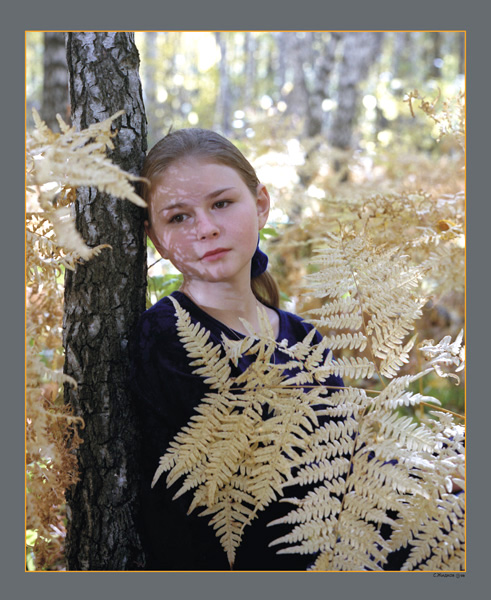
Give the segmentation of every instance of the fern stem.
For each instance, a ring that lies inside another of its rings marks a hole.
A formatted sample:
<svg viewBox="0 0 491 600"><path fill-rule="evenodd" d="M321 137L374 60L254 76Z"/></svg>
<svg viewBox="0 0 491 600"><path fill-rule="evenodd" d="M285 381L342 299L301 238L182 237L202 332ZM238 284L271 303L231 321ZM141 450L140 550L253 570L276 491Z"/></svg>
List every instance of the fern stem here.
<svg viewBox="0 0 491 600"><path fill-rule="evenodd" d="M421 401L420 405L424 405L430 407L434 409L437 408L437 410L451 414L456 417L465 421L466 419L465 415L461 415L450 410L442 407L436 407L430 403L422 402Z"/></svg>

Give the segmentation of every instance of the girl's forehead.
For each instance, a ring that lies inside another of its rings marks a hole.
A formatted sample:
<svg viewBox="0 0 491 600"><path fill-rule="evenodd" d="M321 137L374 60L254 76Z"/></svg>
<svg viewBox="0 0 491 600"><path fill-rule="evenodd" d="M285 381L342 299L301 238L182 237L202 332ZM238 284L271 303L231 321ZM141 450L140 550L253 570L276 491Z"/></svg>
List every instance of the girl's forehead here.
<svg viewBox="0 0 491 600"><path fill-rule="evenodd" d="M219 163L201 159L191 158L189 159L183 159L170 164L163 173L154 180L153 188L155 192L168 193L187 190L189 192L195 191L197 193L214 191L210 188L217 188L221 185L225 184L235 187L245 185L241 177L237 171L231 167Z"/></svg>

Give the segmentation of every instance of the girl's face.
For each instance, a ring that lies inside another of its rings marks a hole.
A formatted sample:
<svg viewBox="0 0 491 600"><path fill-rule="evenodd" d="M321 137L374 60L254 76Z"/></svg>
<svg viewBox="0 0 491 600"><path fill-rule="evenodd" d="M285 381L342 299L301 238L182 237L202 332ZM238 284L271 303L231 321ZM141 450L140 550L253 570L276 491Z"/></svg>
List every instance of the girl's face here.
<svg viewBox="0 0 491 600"><path fill-rule="evenodd" d="M149 209L151 223L145 222L146 231L161 256L169 260L184 276L186 282L195 279L211 282L231 281L240 274L244 276L250 274L250 262L257 245L259 231L266 223L270 205L269 195L264 185L259 183L255 197L238 173L233 168L198 158L190 158L173 162L153 184Z"/></svg>

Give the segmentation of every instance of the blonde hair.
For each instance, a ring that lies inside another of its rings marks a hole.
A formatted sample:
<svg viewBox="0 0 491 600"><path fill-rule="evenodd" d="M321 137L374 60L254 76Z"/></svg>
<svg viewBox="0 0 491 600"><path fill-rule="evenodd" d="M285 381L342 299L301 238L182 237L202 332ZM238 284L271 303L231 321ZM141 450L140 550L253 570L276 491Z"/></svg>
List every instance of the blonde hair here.
<svg viewBox="0 0 491 600"><path fill-rule="evenodd" d="M259 180L253 167L238 149L228 140L219 134L209 130L197 128L188 128L171 132L154 145L145 159L141 175L150 181L150 186L142 184L141 195L149 205L151 200L151 184L159 176L173 163L178 160L190 156L210 159L217 163L231 167L238 173L255 198ZM251 287L256 299L265 304L277 308L279 307L279 291L275 279L267 271L251 279Z"/></svg>

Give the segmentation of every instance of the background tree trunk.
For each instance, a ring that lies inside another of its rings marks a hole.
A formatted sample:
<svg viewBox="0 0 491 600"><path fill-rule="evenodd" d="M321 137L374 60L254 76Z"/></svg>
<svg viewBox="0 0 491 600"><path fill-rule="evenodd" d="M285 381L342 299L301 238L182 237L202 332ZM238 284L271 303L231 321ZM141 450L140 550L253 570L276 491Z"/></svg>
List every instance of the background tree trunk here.
<svg viewBox="0 0 491 600"><path fill-rule="evenodd" d="M398 78L411 77L414 69L414 53L413 41L411 32L396 32L392 35L393 39L392 64L392 72L394 77Z"/></svg>
<svg viewBox="0 0 491 600"><path fill-rule="evenodd" d="M48 126L53 131L59 131L58 122L56 118L56 113L60 115L66 123L69 117L68 76L65 43L65 34L61 32L48 32L44 34L44 45L43 66L44 72L42 96L41 116Z"/></svg>
<svg viewBox="0 0 491 600"><path fill-rule="evenodd" d="M231 132L231 93L228 68L227 47L225 36L223 32L216 32L216 41L220 49L219 76L219 86L215 110L215 124L214 128L221 132L227 138Z"/></svg>
<svg viewBox="0 0 491 600"><path fill-rule="evenodd" d="M292 80L293 86L286 100L288 106L287 110L287 114L293 114L303 121L306 117L308 108L309 94L305 79L304 64L307 64L310 53L310 46L312 42L311 32L297 32L299 33L288 32L286 37L287 45L287 54L292 63L293 73Z"/></svg>
<svg viewBox="0 0 491 600"><path fill-rule="evenodd" d="M352 146L352 134L356 116L359 105L360 85L368 74L370 67L375 60L380 50L383 34L378 32L345 32L343 36L343 58L340 64L338 87L337 106L332 119L328 136L329 141L332 146L342 151L350 151ZM344 166L344 161L340 158L335 163L335 170L340 171Z"/></svg>
<svg viewBox="0 0 491 600"><path fill-rule="evenodd" d="M466 50L466 38L465 33L459 33L458 44L459 70L458 68L459 74L465 74Z"/></svg>
<svg viewBox="0 0 491 600"><path fill-rule="evenodd" d="M244 106L246 107L253 103L255 96L256 68L256 60L255 55L256 45L256 41L251 32L246 32L244 40L244 69L245 73L244 84Z"/></svg>
<svg viewBox="0 0 491 600"><path fill-rule="evenodd" d="M146 61L145 59L143 74L143 84L145 106L148 120L149 131L158 131L161 129L158 111L159 110L157 96L157 72L160 66L158 61L157 32L145 32L145 43L144 50ZM149 140L149 144L152 145L158 140Z"/></svg>
<svg viewBox="0 0 491 600"><path fill-rule="evenodd" d="M314 137L322 134L325 118L325 113L322 108L323 101L330 96L329 88L331 76L335 63L337 45L341 35L339 32L332 32L327 41L323 43L320 54L316 62L314 70L315 72L314 87L312 93L309 97L307 121L305 131L307 137Z"/></svg>
<svg viewBox="0 0 491 600"><path fill-rule="evenodd" d="M65 388L65 399L84 420L83 442L78 451L80 481L67 493L68 517L66 548L67 569L72 570L122 570L137 569L143 566L143 558L134 522L137 509L138 438L133 410L127 390L128 356L128 339L136 320L145 307L146 263L142 210L129 202L99 193L94 188L80 188L76 196L76 225L90 247L106 242L113 247L65 276L64 344L66 356L65 371L79 383L77 389ZM73 122L79 129L103 120L123 108L127 113L115 123L117 134L112 159L125 170L136 173L140 170L146 148L146 122L138 73L139 57L131 33L89 33L68 33L67 49Z"/></svg>
<svg viewBox="0 0 491 600"><path fill-rule="evenodd" d="M442 60L442 54L441 47L442 37L440 32L429 32L430 46L428 52L428 78L434 78L439 79L441 76L441 67L438 66L437 61Z"/></svg>

